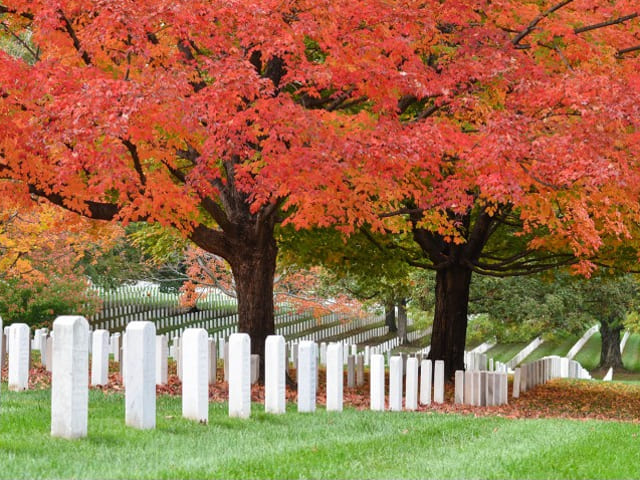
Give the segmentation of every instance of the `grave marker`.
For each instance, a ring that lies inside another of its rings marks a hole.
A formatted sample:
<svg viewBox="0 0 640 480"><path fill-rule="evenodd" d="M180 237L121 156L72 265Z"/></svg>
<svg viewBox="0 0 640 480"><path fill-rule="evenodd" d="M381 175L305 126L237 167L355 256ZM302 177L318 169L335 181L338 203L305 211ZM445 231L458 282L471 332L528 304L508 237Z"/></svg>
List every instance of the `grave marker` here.
<svg viewBox="0 0 640 480"><path fill-rule="evenodd" d="M156 385L166 385L168 382L168 353L169 348L168 345L168 339L166 335L156 335L156 351L155 349L156 357L155 365L156 373Z"/></svg>
<svg viewBox="0 0 640 480"><path fill-rule="evenodd" d="M96 330L90 338L93 344L92 351L91 385L106 385L108 381L109 351L108 349L109 339L109 332L106 330Z"/></svg>
<svg viewBox="0 0 640 480"><path fill-rule="evenodd" d="M423 405L427 405L431 403L432 375L432 361L428 359L423 359L421 362L421 369L420 392L420 403Z"/></svg>
<svg viewBox="0 0 640 480"><path fill-rule="evenodd" d="M155 326L152 322L144 321L135 321L129 323L126 328L126 334L124 338L125 354L123 360L125 367L124 377L125 381L125 422L127 426L142 429L154 429L156 424L155 348L155 341L156 331Z"/></svg>
<svg viewBox="0 0 640 480"><path fill-rule="evenodd" d="M440 360L436 360L434 367L434 392L433 397L434 403L444 403L444 361Z"/></svg>
<svg viewBox="0 0 640 480"><path fill-rule="evenodd" d="M455 371L455 385L454 404L464 404L464 399L465 383L465 372L461 370Z"/></svg>
<svg viewBox="0 0 640 480"><path fill-rule="evenodd" d="M228 347L228 351L229 405L229 417L249 418L251 411L251 377L250 354L251 348L249 335L245 333L235 333L230 336L228 343L224 346Z"/></svg>
<svg viewBox="0 0 640 480"><path fill-rule="evenodd" d="M389 365L389 409L392 411L402 411L402 396L403 362L401 356L392 356Z"/></svg>
<svg viewBox="0 0 640 480"><path fill-rule="evenodd" d="M286 407L286 386L285 379L286 363L285 340L283 336L279 335L271 335L267 337L265 345L265 412L269 413L278 414L285 413Z"/></svg>
<svg viewBox="0 0 640 480"><path fill-rule="evenodd" d="M208 373L209 367L208 363L209 357L207 331L201 328L186 328L183 334L181 344L183 366L182 401L182 413L183 417L204 423L208 423Z"/></svg>
<svg viewBox="0 0 640 480"><path fill-rule="evenodd" d="M317 359L317 344L312 341L301 341L298 345L298 366L297 370L298 388L298 412L314 412L316 408Z"/></svg>
<svg viewBox="0 0 640 480"><path fill-rule="evenodd" d="M11 391L20 391L28 389L30 354L30 333L29 326L23 323L13 323L9 329L9 357L8 380L8 389Z"/></svg>
<svg viewBox="0 0 640 480"><path fill-rule="evenodd" d="M376 411L385 411L385 379L384 356L379 354L372 354L370 357L370 409Z"/></svg>
<svg viewBox="0 0 640 480"><path fill-rule="evenodd" d="M418 406L418 358L412 357L407 359L406 370L405 409L410 411L417 410Z"/></svg>
<svg viewBox="0 0 640 480"><path fill-rule="evenodd" d="M326 384L326 411L342 411L343 407L343 377L344 367L342 343L331 343L327 348Z"/></svg>

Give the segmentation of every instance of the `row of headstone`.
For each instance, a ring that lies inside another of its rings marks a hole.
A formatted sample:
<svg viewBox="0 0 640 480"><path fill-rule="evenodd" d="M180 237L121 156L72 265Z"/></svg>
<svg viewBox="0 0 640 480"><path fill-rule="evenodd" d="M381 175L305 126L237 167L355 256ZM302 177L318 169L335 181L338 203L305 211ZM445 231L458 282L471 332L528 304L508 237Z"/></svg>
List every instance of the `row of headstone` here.
<svg viewBox="0 0 640 480"><path fill-rule="evenodd" d="M444 403L444 361L436 360L432 370L432 360L426 359L420 360L416 357L407 358L405 365L401 356L392 356L389 363L389 388L388 392L389 403L388 408L392 411L401 411L403 407L403 375L404 377L404 409L410 411L418 409L418 403L425 405L430 404L433 398L433 403ZM370 409L376 411L385 411L385 360L383 354L373 354L371 358L370 379Z"/></svg>
<svg viewBox="0 0 640 480"><path fill-rule="evenodd" d="M554 356L548 356L523 365L515 370L514 377L513 396L517 397L522 393L555 378L591 379L591 376L587 370L583 368L579 362L564 357Z"/></svg>
<svg viewBox="0 0 640 480"><path fill-rule="evenodd" d="M494 406L508 404L508 377L506 371L468 370L465 371L459 370L455 372L454 382L454 403L475 406Z"/></svg>

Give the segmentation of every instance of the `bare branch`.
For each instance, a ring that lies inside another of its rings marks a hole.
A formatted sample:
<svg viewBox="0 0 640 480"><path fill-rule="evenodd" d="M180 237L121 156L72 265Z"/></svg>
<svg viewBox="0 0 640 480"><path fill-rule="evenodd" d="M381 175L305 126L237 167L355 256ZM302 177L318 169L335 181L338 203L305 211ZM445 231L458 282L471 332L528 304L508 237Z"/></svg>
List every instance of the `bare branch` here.
<svg viewBox="0 0 640 480"><path fill-rule="evenodd" d="M519 45L520 42L527 36L534 31L537 26L541 21L568 4L573 2L573 0L564 0L559 3L552 6L548 9L542 12L538 15L512 40L512 44L517 48L529 48L529 45Z"/></svg>
<svg viewBox="0 0 640 480"><path fill-rule="evenodd" d="M593 30L613 25L622 23L635 18L639 16L640 13L636 12L631 14L606 21L594 24L576 28L574 30L574 34L579 34L587 32Z"/></svg>

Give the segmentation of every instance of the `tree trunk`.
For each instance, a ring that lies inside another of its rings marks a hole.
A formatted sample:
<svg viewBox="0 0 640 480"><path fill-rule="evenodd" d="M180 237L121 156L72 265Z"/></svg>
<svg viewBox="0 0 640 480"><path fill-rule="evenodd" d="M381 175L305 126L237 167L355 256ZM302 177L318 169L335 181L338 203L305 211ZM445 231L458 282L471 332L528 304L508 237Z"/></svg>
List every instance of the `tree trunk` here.
<svg viewBox="0 0 640 480"><path fill-rule="evenodd" d="M398 306L397 322L398 332L398 336L400 339L402 344L404 345L408 343L407 332L407 313L406 308L407 300L403 298L399 301Z"/></svg>
<svg viewBox="0 0 640 480"><path fill-rule="evenodd" d="M385 305L385 323L388 328L388 333L393 333L397 331L396 321L395 306L394 302L386 302Z"/></svg>
<svg viewBox="0 0 640 480"><path fill-rule="evenodd" d="M623 327L621 323L615 320L602 320L600 326L600 330L602 341L600 364L600 368L609 368L613 367L614 369L623 367L622 358L620 348L620 334Z"/></svg>
<svg viewBox="0 0 640 480"><path fill-rule="evenodd" d="M266 337L275 333L274 312L274 300L273 296L277 249L275 240L272 236L265 242L258 244L238 245L238 254L234 256L234 260L230 262L234 278L237 296L238 316L238 330L242 333L248 333L251 339L251 353L260 355L260 378L264 379L264 358Z"/></svg>
<svg viewBox="0 0 640 480"><path fill-rule="evenodd" d="M437 271L436 275L435 298L435 310L429 358L433 360L445 360L445 378L449 379L453 377L455 370L464 370L464 353L466 338L469 293L472 270L460 265L453 265Z"/></svg>

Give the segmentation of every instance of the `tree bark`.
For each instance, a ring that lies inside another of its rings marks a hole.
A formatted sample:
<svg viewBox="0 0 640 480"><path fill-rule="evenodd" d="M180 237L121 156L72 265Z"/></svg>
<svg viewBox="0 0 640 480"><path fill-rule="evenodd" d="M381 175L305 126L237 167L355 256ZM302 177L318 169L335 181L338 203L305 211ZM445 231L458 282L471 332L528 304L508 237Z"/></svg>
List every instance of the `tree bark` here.
<svg viewBox="0 0 640 480"><path fill-rule="evenodd" d="M277 250L275 239L271 236L264 241L259 243L238 244L238 249L232 260L229 261L234 278L237 296L238 318L238 331L242 333L249 333L251 340L251 353L260 355L260 380L264 379L264 357L266 336L275 334L274 311L274 301L273 297Z"/></svg>
<svg viewBox="0 0 640 480"><path fill-rule="evenodd" d="M600 368L623 368L621 351L620 350L620 335L622 328L622 323L615 320L606 319L601 321L600 330L602 341L600 364Z"/></svg>
<svg viewBox="0 0 640 480"><path fill-rule="evenodd" d="M435 300L435 310L429 357L433 360L445 360L445 378L449 379L453 376L455 371L464 369L464 352L466 337L469 292L472 273L471 269L463 266L454 264L437 271L436 275Z"/></svg>
<svg viewBox="0 0 640 480"><path fill-rule="evenodd" d="M388 328L388 333L395 333L397 330L396 319L395 308L395 304L392 302L387 302L384 307L385 309L385 323Z"/></svg>
<svg viewBox="0 0 640 480"><path fill-rule="evenodd" d="M406 308L407 300L403 298L399 301L398 305L397 324L398 330L397 334L400 339L402 344L404 345L408 343L407 332L407 313Z"/></svg>

